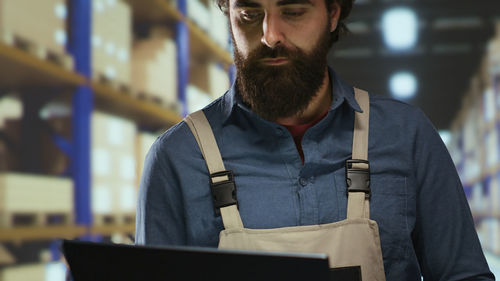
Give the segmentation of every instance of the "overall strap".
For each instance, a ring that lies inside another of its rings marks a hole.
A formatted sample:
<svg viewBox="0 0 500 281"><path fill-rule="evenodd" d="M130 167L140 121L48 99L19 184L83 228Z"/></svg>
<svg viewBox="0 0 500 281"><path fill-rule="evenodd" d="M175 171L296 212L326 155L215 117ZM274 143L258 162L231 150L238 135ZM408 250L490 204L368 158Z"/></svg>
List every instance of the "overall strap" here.
<svg viewBox="0 0 500 281"><path fill-rule="evenodd" d="M192 132L196 140L204 158L210 174L210 180L211 190L214 202L214 207L217 214L220 211L225 229L236 228L242 228L243 226L237 206L236 189L232 172L225 169L222 158L210 125L203 111L199 110L187 116L185 120Z"/></svg>
<svg viewBox="0 0 500 281"><path fill-rule="evenodd" d="M367 92L356 88L354 88L356 100L364 113L355 112L352 154L352 159L346 161L346 178L348 189L347 219L358 218L370 218L369 208L370 192L370 171L368 159L368 146L369 124L369 96Z"/></svg>

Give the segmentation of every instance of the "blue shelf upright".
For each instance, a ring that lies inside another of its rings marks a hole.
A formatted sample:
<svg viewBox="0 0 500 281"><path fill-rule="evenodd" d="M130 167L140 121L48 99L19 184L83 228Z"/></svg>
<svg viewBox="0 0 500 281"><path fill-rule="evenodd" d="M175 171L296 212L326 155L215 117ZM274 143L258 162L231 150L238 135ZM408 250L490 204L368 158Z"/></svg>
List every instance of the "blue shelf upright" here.
<svg viewBox="0 0 500 281"><path fill-rule="evenodd" d="M187 24L185 21L178 21L176 25L176 34L177 56L178 82L178 99L181 104L182 110L182 115L185 116L188 114L187 101L187 97L186 90L189 79L189 32ZM177 0L177 7L182 15L187 16L187 0Z"/></svg>
<svg viewBox="0 0 500 281"><path fill-rule="evenodd" d="M90 187L91 180L90 165L90 120L93 107L93 92L89 85L84 85L77 88L72 101L73 116L72 121L72 158L71 171L74 183L75 221L78 224L90 226L92 223ZM90 79L92 74L91 71L91 16L92 12L91 1L87 0L69 0L70 7L69 28L70 38L68 46L69 53L72 54L75 62L75 71Z"/></svg>

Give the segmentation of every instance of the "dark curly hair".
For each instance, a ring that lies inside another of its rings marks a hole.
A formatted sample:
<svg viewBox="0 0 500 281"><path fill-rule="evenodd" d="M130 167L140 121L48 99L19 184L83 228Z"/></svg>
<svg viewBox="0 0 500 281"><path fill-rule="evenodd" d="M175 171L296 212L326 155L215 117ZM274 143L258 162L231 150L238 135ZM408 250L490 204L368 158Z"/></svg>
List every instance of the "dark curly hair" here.
<svg viewBox="0 0 500 281"><path fill-rule="evenodd" d="M346 18L348 17L351 11L353 4L354 0L324 0L329 12L331 11L331 7L333 3L338 3L341 8L341 12L338 23L337 27L331 34L331 45L339 40L339 37L349 33L349 31L345 23ZM225 15L228 15L228 4L229 0L215 0L217 4L221 10Z"/></svg>

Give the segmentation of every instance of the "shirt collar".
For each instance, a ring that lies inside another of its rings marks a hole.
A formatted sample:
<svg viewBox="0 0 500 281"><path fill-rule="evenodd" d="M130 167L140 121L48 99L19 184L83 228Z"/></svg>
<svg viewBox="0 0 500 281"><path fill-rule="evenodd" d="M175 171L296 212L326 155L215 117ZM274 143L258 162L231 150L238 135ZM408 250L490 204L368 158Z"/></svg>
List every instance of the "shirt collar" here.
<svg viewBox="0 0 500 281"><path fill-rule="evenodd" d="M329 111L332 111L339 107L344 101L355 111L362 112L361 108L354 98L354 88L342 80L336 73L333 69L329 67L329 72L330 80L332 83L332 103ZM235 110L239 107L245 110L250 111L246 105L245 106L243 102L236 86L234 85L237 83L232 83L232 85L228 92L223 96L223 102L224 122L228 119Z"/></svg>

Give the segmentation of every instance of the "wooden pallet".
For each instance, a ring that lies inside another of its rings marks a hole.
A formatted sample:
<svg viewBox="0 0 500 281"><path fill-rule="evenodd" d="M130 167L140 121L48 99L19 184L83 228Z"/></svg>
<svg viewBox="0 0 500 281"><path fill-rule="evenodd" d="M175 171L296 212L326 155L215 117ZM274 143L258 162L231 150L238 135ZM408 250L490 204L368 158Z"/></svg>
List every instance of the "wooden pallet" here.
<svg viewBox="0 0 500 281"><path fill-rule="evenodd" d="M93 224L96 225L120 225L131 224L135 223L135 214L94 214L93 217L94 221Z"/></svg>
<svg viewBox="0 0 500 281"><path fill-rule="evenodd" d="M31 226L46 226L65 225L69 225L73 223L73 215L65 213L51 213L19 212L5 213L0 213L0 227L4 227Z"/></svg>
<svg viewBox="0 0 500 281"><path fill-rule="evenodd" d="M139 99L145 101L157 104L157 105L164 106L165 104L164 100L160 98L157 96L142 91L138 91L135 96Z"/></svg>
<svg viewBox="0 0 500 281"><path fill-rule="evenodd" d="M180 104L176 103L169 102L157 96L146 92L140 91L139 91L134 95L140 100L141 100L156 104L161 107L168 109L170 111L179 113L181 112L180 108Z"/></svg>
<svg viewBox="0 0 500 281"><path fill-rule="evenodd" d="M62 67L73 72L74 68L74 62L73 57L68 54L57 52L49 49L43 46L41 46L34 41L4 30L0 30L0 41L5 44L16 48L22 50L43 60L49 61Z"/></svg>
<svg viewBox="0 0 500 281"><path fill-rule="evenodd" d="M134 96L135 94L132 88L128 85L122 82L117 81L109 78L104 74L102 73L94 72L93 75L93 81L107 86L119 92L127 94L131 96Z"/></svg>

